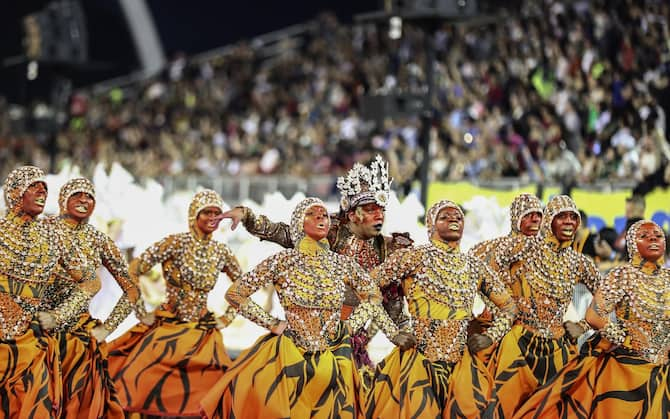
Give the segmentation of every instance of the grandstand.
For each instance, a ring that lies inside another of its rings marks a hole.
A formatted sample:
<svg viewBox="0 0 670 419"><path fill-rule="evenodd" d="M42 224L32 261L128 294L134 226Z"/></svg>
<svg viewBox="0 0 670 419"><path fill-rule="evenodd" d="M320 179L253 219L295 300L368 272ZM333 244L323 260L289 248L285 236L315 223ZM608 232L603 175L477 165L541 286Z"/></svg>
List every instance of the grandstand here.
<svg viewBox="0 0 670 419"><path fill-rule="evenodd" d="M363 99L379 92L418 92L426 90L425 37L431 37L436 55L429 152L429 182L466 182L498 188L538 186L540 191L553 185L568 193L574 187L605 191L634 189L642 195L670 181L670 149L666 135L670 105L669 5L662 1L526 1L478 3L497 18L466 26L446 19L429 33L410 21L404 23L400 38L391 40L384 22L351 23L352 15L343 17L325 11L312 18L260 36L242 39L201 54L174 54L160 67L145 66L113 79L77 88L78 82L58 84L56 97L27 104L0 100L0 176L20 163L31 162L57 173L63 166L76 166L89 176L98 163L119 163L138 179L157 179L170 191L206 186L215 188L233 202L248 198L259 201L266 192L279 190L289 197L297 191L332 199L334 179L354 164L381 152L391 163L394 185L401 196L417 190L421 160L421 114L408 112L376 123L363 118Z"/></svg>

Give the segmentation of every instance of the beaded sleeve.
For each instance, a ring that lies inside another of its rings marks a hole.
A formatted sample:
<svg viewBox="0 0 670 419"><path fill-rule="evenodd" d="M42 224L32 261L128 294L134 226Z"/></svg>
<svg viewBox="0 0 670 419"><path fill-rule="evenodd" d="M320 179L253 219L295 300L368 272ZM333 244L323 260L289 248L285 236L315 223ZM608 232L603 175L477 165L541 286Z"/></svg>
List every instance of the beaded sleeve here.
<svg viewBox="0 0 670 419"><path fill-rule="evenodd" d="M173 257L179 246L179 237L177 234L168 236L152 245L130 263L129 268L129 273L132 283L139 284L138 276L147 272L155 265L163 262Z"/></svg>
<svg viewBox="0 0 670 419"><path fill-rule="evenodd" d="M143 317L146 313L143 300L140 296L139 287L130 278L127 264L120 251L113 241L106 235L99 233L100 239L100 254L102 263L119 285L124 293L116 304L108 317L102 325L109 331L114 331L134 309L138 317Z"/></svg>
<svg viewBox="0 0 670 419"><path fill-rule="evenodd" d="M511 265L519 260L523 254L529 249L533 242L533 238L528 238L524 236L509 236L500 242L498 246L493 249L493 254L486 259L489 266L499 277L502 282L509 286L514 282L511 276Z"/></svg>
<svg viewBox="0 0 670 419"><path fill-rule="evenodd" d="M380 288L393 283L399 283L415 269L421 261L420 254L412 249L399 249L394 252L381 264L373 269L370 273L370 277Z"/></svg>
<svg viewBox="0 0 670 419"><path fill-rule="evenodd" d="M600 273L594 262L589 258L585 256L580 254L581 258L581 266L582 276L580 280L589 290L592 294L595 291L602 280Z"/></svg>
<svg viewBox="0 0 670 419"><path fill-rule="evenodd" d="M95 267L85 261L80 249L74 244L66 248L61 239L54 233L51 238L56 244L56 248L60 250L59 264L77 284L72 290L65 301L60 302L52 312L59 326L71 323L80 315L87 310L92 294L86 290L86 284L90 281L95 281Z"/></svg>
<svg viewBox="0 0 670 419"><path fill-rule="evenodd" d="M348 269L352 276L344 280L357 294L360 299L360 304L355 308L349 319L349 324L353 332L358 331L368 320L373 319L389 339L393 339L399 332L398 328L381 305L382 299L378 285L372 279L359 265L342 257L343 262L349 265Z"/></svg>
<svg viewBox="0 0 670 419"><path fill-rule="evenodd" d="M239 281L243 274L241 267L237 259L230 249L226 246L222 245L225 261L225 265L223 269L230 279L233 284ZM234 319L238 313L238 309L230 305L219 319L224 325L230 324Z"/></svg>
<svg viewBox="0 0 670 419"><path fill-rule="evenodd" d="M243 213L242 222L248 232L262 240L267 240L276 243L285 248L294 248L293 242L290 236L290 226L281 222L273 222L263 215L255 215L252 210L246 207L236 207L242 209Z"/></svg>
<svg viewBox="0 0 670 419"><path fill-rule="evenodd" d="M507 288L494 272L485 264L476 258L471 258L471 266L473 271L474 277L478 279L480 292L484 298L492 303L496 306L495 314L495 318L490 328L483 333L488 336L494 341L501 339L510 329L517 312L517 307Z"/></svg>
<svg viewBox="0 0 670 419"><path fill-rule="evenodd" d="M602 282L595 294L592 302L591 307L599 317L606 320L605 326L600 330L600 334L613 344L618 345L622 344L626 336L626 331L622 324L615 319L609 316L614 311L617 304L623 299L625 292L625 275L621 274L625 272L625 267L619 267L612 270Z"/></svg>
<svg viewBox="0 0 670 419"><path fill-rule="evenodd" d="M237 281L232 284L227 291L225 297L229 304L234 308L238 309L241 314L250 320L263 327L270 329L279 323L279 319L272 316L250 298L251 295L259 289L275 281L275 274L282 271L278 267L279 258L283 256L281 252L263 261L255 268L251 271L245 274Z"/></svg>

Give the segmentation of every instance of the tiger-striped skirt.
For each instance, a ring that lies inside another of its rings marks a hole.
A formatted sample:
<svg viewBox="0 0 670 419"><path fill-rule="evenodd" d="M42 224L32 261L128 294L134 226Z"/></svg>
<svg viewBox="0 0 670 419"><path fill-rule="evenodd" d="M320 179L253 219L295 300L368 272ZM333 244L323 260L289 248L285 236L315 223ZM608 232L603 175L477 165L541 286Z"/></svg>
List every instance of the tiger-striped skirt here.
<svg viewBox="0 0 670 419"><path fill-rule="evenodd" d="M25 333L13 339L0 340L0 418L56 418L62 399L62 393L60 365L58 359L58 347L56 339L42 331L37 320L33 320Z"/></svg>
<svg viewBox="0 0 670 419"><path fill-rule="evenodd" d="M509 418L528 398L538 387L546 383L560 371L568 362L577 356L577 347L564 336L558 339L546 338L536 334L521 325L515 325L500 342L489 364L495 378L496 393L495 408L495 413L497 417Z"/></svg>
<svg viewBox="0 0 670 419"><path fill-rule="evenodd" d="M178 416L200 416L200 401L206 393L221 377L231 361L224 347L221 332L217 329L214 315L209 313L198 322L182 322L170 313L163 311L156 311L156 321L151 327L139 326L110 343L109 357L113 366L110 370L115 383L122 406L128 412L138 412L151 415Z"/></svg>
<svg viewBox="0 0 670 419"><path fill-rule="evenodd" d="M268 334L261 337L252 347L241 353L227 372L202 401L202 414L210 418L337 418L354 418L363 417L360 405L361 392L359 379L354 363L349 336L341 325L338 334L327 351L308 352L297 346L289 336Z"/></svg>
<svg viewBox="0 0 670 419"><path fill-rule="evenodd" d="M536 392L518 411L514 418L592 418L596 419L627 418L667 419L670 415L670 362L661 365L650 363L625 348L620 347L611 352L605 352L610 343L596 335L582 349L583 355L567 364L560 374Z"/></svg>
<svg viewBox="0 0 670 419"><path fill-rule="evenodd" d="M442 361L432 362L414 348L404 352L396 348L377 366L373 386L366 398L366 418L464 418L490 417L492 393L494 388L493 378L478 355L472 357L467 349L459 363L447 363ZM493 351L492 348L480 352Z"/></svg>
<svg viewBox="0 0 670 419"><path fill-rule="evenodd" d="M68 418L87 418L92 419L103 418L123 418L124 414L108 370L107 359L107 348L105 343L98 343L96 339L91 336L90 332L98 323L87 314L81 316L78 322L70 331L57 333L63 382L63 403L61 416Z"/></svg>

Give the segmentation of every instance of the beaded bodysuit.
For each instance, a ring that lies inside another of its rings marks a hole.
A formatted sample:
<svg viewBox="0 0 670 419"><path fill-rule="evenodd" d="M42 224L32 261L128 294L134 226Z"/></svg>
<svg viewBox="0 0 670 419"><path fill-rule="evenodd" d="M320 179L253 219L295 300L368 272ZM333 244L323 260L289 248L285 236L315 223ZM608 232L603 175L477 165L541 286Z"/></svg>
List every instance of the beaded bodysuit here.
<svg viewBox="0 0 670 419"><path fill-rule="evenodd" d="M662 259L655 263L642 259L636 245L636 235L641 225L650 222L645 220L635 223L628 231L626 240L631 262L612 269L598 290L594 299L598 314L606 318L610 312L615 311L617 320L621 323L626 335L622 345L631 350L652 363L663 364L667 362L670 349L670 269L662 267Z"/></svg>
<svg viewBox="0 0 670 419"><path fill-rule="evenodd" d="M453 247L435 238L430 244L419 246L413 249L402 249L391 255L383 265L373 271L372 277L379 280L381 284L392 281L401 283L408 302L412 325L417 338L417 348L431 361L443 360L449 362L458 362L461 358L466 343L468 323L472 318L472 309L477 292L483 294L501 308L503 314L496 321L495 329L500 328L500 336L506 332L511 325L515 312L513 301L496 275L480 260L472 256L461 253L457 247Z"/></svg>
<svg viewBox="0 0 670 419"><path fill-rule="evenodd" d="M517 322L544 337L558 339L564 335L563 318L572 298L574 287L578 281L583 283L592 291L600 278L600 274L592 261L585 256L574 251L571 246L572 241L560 242L554 235L551 227L554 217L562 212L569 211L579 214L573 202L568 196L557 196L552 199L544 210L540 233L535 237L518 236L510 238L506 247L498 247L490 261L491 265L511 290L519 311Z"/></svg>
<svg viewBox="0 0 670 419"><path fill-rule="evenodd" d="M135 278L147 272L157 263L161 263L166 285L167 301L162 305L163 309L175 314L182 321L193 322L197 321L208 313L207 304L208 293L213 289L220 272L225 272L233 282L237 281L243 273L236 258L228 246L212 239L211 234L205 236L195 227L196 217L201 210L211 206L222 208L222 201L214 191L202 191L197 193L189 208L189 220L190 232L170 235L149 247L138 257L131 262L129 269L131 277ZM225 320L231 321L236 312L231 309L225 313Z"/></svg>
<svg viewBox="0 0 670 419"><path fill-rule="evenodd" d="M380 305L381 300L378 288L363 269L351 259L331 251L325 239L318 242L311 238L303 235L297 238L298 245L294 248L285 250L264 260L252 271L244 275L241 280L230 288L227 294L227 298L233 306L239 306L242 314L264 327L270 328L279 322L248 297L263 286L270 284L274 285L286 314L287 324L287 333L297 345L308 351L317 351L327 349L337 330L346 287L352 287L361 300L349 320L350 328L355 331L361 328L366 321L374 317L386 335L392 337L398 333L398 329ZM292 224L301 225L306 209L321 202L309 197L295 210L301 217L294 216Z"/></svg>
<svg viewBox="0 0 670 419"><path fill-rule="evenodd" d="M69 276L83 282L93 280L95 271L87 265L86 260L80 257L81 253L77 248L67 248L62 234L21 211L20 200L27 187L37 182L43 182L43 172L37 168L29 166L14 170L4 185L6 201L10 209L7 215L0 220L0 338L11 339L24 333L36 311L48 310L53 304L50 291L56 267L61 264Z"/></svg>

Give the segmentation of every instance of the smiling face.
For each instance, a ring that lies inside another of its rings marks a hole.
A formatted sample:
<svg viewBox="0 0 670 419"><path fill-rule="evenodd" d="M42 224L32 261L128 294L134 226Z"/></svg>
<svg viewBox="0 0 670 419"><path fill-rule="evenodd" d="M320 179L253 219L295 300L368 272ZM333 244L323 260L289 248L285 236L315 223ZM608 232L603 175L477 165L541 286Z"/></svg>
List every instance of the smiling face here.
<svg viewBox="0 0 670 419"><path fill-rule="evenodd" d="M213 206L209 206L202 209L198 214L196 220L196 225L197 229L201 232L206 235L210 234L217 230L222 219L221 215L222 211L217 207Z"/></svg>
<svg viewBox="0 0 670 419"><path fill-rule="evenodd" d="M78 192L68 197L66 209L68 215L79 222L88 219L92 213L95 207L95 200L91 195L85 192Z"/></svg>
<svg viewBox="0 0 670 419"><path fill-rule="evenodd" d="M27 188L22 197L22 208L25 213L33 217L35 217L42 213L46 202L47 194L47 188L45 183L41 182L35 182Z"/></svg>
<svg viewBox="0 0 670 419"><path fill-rule="evenodd" d="M441 240L448 242L458 241L462 238L464 225L464 221L462 213L456 208L449 206L441 210L440 211L435 219L435 231Z"/></svg>
<svg viewBox="0 0 670 419"><path fill-rule="evenodd" d="M326 208L320 205L314 205L307 209L304 216L303 227L304 233L311 238L317 241L326 238L330 228L330 218Z"/></svg>
<svg viewBox="0 0 670 419"><path fill-rule="evenodd" d="M560 242L572 241L578 228L580 223L578 215L571 211L564 211L557 214L553 219L551 225L552 233L558 240Z"/></svg>
<svg viewBox="0 0 670 419"><path fill-rule="evenodd" d="M641 257L648 261L655 262L660 258L664 256L666 247L665 236L660 227L652 223L644 223L639 229L636 236L636 245Z"/></svg>
<svg viewBox="0 0 670 419"><path fill-rule="evenodd" d="M542 213L538 211L539 212L532 212L523 216L520 221L519 225L521 233L526 236L535 236L539 231L542 218Z"/></svg>

